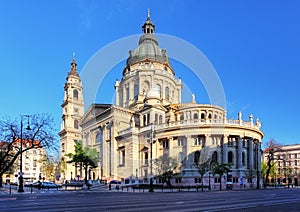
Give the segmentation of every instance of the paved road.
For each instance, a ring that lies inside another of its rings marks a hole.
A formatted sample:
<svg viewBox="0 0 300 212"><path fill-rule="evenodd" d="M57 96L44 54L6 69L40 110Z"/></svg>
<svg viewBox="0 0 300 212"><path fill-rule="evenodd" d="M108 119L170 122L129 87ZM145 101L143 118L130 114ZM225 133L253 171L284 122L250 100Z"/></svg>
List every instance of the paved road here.
<svg viewBox="0 0 300 212"><path fill-rule="evenodd" d="M112 192L95 190L87 191L53 191L42 193L6 195L0 196L0 212L17 211L70 211L143 211L180 211L184 212L195 211L261 211L265 212L270 211L274 212L279 211L300 211L300 189L279 189L277 190L265 190L255 191L257 190L229 191L197 192L156 193L140 193Z"/></svg>

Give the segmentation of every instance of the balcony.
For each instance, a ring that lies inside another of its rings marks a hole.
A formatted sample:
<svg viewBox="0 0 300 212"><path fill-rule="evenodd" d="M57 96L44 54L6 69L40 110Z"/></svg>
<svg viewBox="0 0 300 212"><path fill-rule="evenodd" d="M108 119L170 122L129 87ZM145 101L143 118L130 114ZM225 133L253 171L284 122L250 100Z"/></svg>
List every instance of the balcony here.
<svg viewBox="0 0 300 212"><path fill-rule="evenodd" d="M153 126L153 130L162 130L167 129L171 127L187 127L200 126L198 127L205 126L216 126L224 127L228 126L245 127L257 130L260 130L260 123L256 123L248 122L242 120L228 119L223 120L221 119L209 119L205 120L201 119L192 119L188 120L184 120L167 123ZM141 133L146 132L151 130L151 125L146 125L148 126L141 127L140 129L136 128L129 128L125 130L123 130L119 132L119 136L121 136L126 135L126 134L135 132L136 133Z"/></svg>

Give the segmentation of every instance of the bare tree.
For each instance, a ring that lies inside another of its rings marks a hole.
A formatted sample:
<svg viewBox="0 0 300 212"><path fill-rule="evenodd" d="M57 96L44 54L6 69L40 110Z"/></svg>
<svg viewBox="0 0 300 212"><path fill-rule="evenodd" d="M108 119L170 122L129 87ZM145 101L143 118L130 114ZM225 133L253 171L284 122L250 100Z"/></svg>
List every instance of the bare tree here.
<svg viewBox="0 0 300 212"><path fill-rule="evenodd" d="M269 176L273 166L275 166L275 165L277 161L279 159L274 157L274 156L276 152L280 152L282 151L281 147L283 146L277 142L273 139L272 139L266 143L266 149L264 150L264 154L266 158L266 172L264 181L264 185L265 187L268 180Z"/></svg>
<svg viewBox="0 0 300 212"><path fill-rule="evenodd" d="M23 130L21 137L22 115L20 119L14 119L4 118L0 119L0 141L5 144L6 147L1 149L0 166L0 187L2 187L2 180L3 174L7 172L14 164L20 155L27 151L31 149L40 148L44 148L51 151L57 150L56 133L53 127L54 126L53 117L47 114L37 114L29 117L30 130Z"/></svg>

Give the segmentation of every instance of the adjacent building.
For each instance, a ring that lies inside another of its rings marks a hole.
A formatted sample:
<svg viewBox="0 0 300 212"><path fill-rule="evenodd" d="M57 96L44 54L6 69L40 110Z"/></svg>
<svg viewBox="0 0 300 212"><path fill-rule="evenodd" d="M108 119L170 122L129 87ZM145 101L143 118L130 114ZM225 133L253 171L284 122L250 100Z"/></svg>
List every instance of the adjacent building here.
<svg viewBox="0 0 300 212"><path fill-rule="evenodd" d="M300 144L295 144L293 145L286 145L280 146L279 150L274 153L274 161L272 161L276 164L274 165L275 169L273 176L269 176L269 181L268 183L280 185L293 185L297 186L299 185L300 175ZM266 157L267 152L265 152L264 157L265 161Z"/></svg>
<svg viewBox="0 0 300 212"><path fill-rule="evenodd" d="M23 174L24 182L33 182L37 181L41 178L46 177L45 172L43 169L44 166L46 161L46 150L41 145L39 148L35 148L27 150L27 151L22 154L22 170ZM20 164L21 162L20 155L11 168L4 176L3 174L3 181L8 183L11 182L18 182L18 180L20 169ZM5 152L7 151L9 146L9 142L0 142L0 150L1 152ZM29 144L30 146L30 142L23 140L23 148L28 147ZM18 141L14 142L14 145L19 146L20 146L20 138ZM13 150L11 150L12 155L13 154Z"/></svg>
<svg viewBox="0 0 300 212"><path fill-rule="evenodd" d="M215 105L197 103L193 94L191 102L181 103L182 80L175 77L175 72L170 63L166 50L160 48L155 32L155 28L149 14L142 27L143 34L138 41L138 45L134 50L130 50L128 59L122 73L122 79L114 83L116 97L115 104L92 104L85 112L82 92L83 86L77 71L75 58L73 58L64 88L65 93L62 108L63 112L61 130L59 134L61 139L61 155L63 160L67 160L65 155L74 151L74 144L80 140L85 145L89 145L97 149L100 158L98 168L91 170L90 175L91 179L112 180L139 179L148 179L156 174L152 161L162 155L166 154L176 159L181 168L180 183L185 184L190 184L198 183L199 175L196 169L197 164L208 160L223 163L228 163L232 165L232 170L233 183L238 185L242 182L244 186L249 187L257 182L257 174L261 169L261 144L263 136L259 119L255 120L250 113L248 121L243 120L240 112L237 119L229 119L225 109ZM69 179L78 175L83 176L72 164L66 164L63 169L63 179ZM213 176L208 178L208 172L205 176L205 184L210 178L212 186L218 186L220 182Z"/></svg>

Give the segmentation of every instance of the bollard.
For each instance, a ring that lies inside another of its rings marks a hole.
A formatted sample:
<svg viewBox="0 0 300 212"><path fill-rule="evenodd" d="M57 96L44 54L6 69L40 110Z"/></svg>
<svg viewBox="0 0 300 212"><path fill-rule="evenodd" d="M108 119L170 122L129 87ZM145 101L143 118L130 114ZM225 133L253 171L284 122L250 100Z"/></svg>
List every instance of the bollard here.
<svg viewBox="0 0 300 212"><path fill-rule="evenodd" d="M30 186L30 188L31 194L33 192L33 188L31 184Z"/></svg>
<svg viewBox="0 0 300 212"><path fill-rule="evenodd" d="M11 187L10 185L9 194L11 194Z"/></svg>

